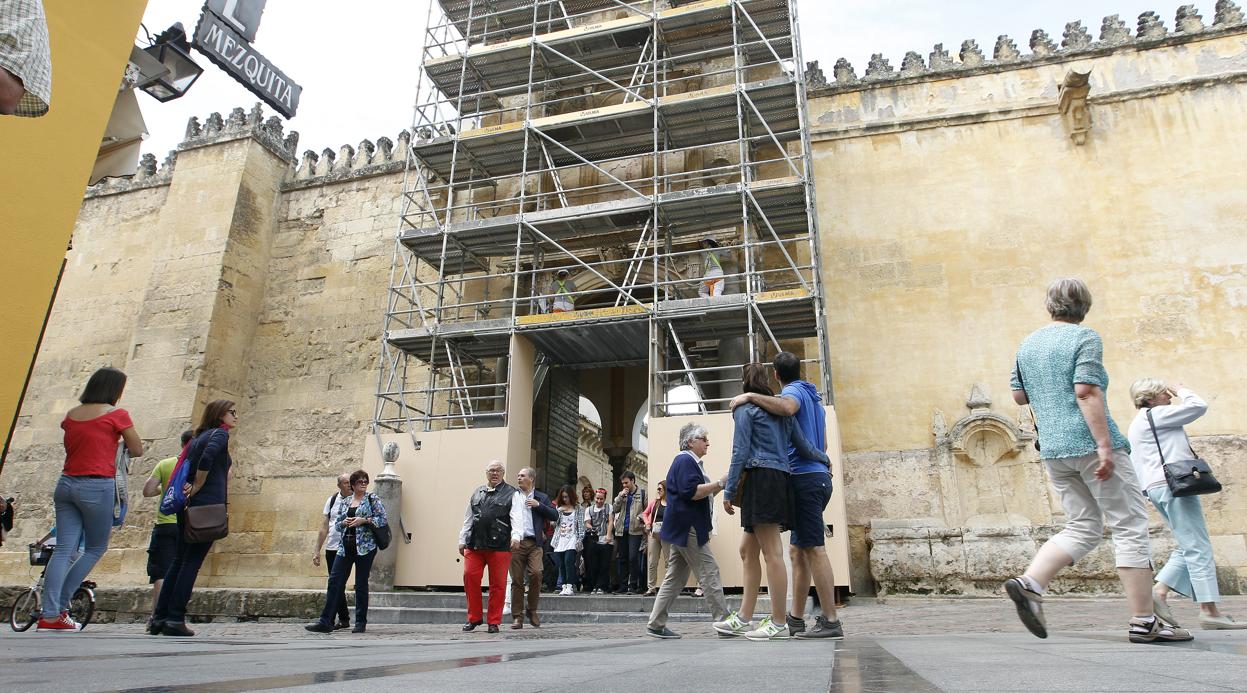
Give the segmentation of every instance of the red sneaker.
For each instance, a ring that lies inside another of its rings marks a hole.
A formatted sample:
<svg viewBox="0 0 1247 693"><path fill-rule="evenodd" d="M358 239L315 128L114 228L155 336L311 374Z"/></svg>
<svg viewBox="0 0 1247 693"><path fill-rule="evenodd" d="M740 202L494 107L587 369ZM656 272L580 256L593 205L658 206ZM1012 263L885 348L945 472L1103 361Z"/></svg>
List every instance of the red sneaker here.
<svg viewBox="0 0 1247 693"><path fill-rule="evenodd" d="M78 624L71 619L67 614L63 613L56 618L51 620L40 617L37 626L37 631L58 631L75 632L79 630Z"/></svg>

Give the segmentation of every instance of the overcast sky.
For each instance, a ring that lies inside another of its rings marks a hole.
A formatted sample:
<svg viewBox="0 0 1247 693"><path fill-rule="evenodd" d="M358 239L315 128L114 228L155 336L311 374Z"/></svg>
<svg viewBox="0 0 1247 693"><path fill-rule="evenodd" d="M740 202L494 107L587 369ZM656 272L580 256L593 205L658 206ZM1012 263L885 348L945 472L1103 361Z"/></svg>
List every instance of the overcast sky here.
<svg viewBox="0 0 1247 693"><path fill-rule="evenodd" d="M364 0L348 3L324 0L269 0L253 46L304 88L298 115L285 126L300 132L299 150L320 150L396 134L410 123L422 36L428 6L426 0ZM836 58L847 57L861 76L872 53L882 53L897 70L906 51L916 50L926 59L934 44L941 43L955 57L963 40L974 38L989 58L998 34L1009 34L1025 54L1032 29L1043 28L1058 44L1066 22L1081 20L1096 39L1103 15L1119 14L1133 32L1139 12L1155 9L1172 31L1178 0L1162 6L1154 0L830 0L800 0L799 13L805 59L819 60L829 78ZM235 106L249 107L258 99L195 51L191 53L206 70L185 98L162 104L142 94L140 100L150 135L142 150L162 158L182 140L187 118L218 111L225 115ZM155 35L178 20L192 33L203 0L150 0L143 24ZM1214 0L1195 2L1208 24L1212 22Z"/></svg>

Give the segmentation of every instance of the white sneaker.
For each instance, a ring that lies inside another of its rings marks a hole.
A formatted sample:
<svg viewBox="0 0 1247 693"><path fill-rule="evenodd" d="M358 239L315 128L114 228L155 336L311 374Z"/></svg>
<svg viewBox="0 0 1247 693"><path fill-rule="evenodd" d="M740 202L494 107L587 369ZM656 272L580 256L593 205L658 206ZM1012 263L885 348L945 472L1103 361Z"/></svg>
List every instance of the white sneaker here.
<svg viewBox="0 0 1247 693"><path fill-rule="evenodd" d="M752 630L752 623L741 619L736 612L732 612L726 620L712 623L712 628L721 635L728 636L741 636Z"/></svg>
<svg viewBox="0 0 1247 693"><path fill-rule="evenodd" d="M574 591L572 586L565 584L561 594L564 596L570 596L574 595Z"/></svg>
<svg viewBox="0 0 1247 693"><path fill-rule="evenodd" d="M786 624L782 625L774 623L769 615L762 619L758 628L750 631L744 634L745 638L752 641L785 640L789 640L790 636L789 630Z"/></svg>

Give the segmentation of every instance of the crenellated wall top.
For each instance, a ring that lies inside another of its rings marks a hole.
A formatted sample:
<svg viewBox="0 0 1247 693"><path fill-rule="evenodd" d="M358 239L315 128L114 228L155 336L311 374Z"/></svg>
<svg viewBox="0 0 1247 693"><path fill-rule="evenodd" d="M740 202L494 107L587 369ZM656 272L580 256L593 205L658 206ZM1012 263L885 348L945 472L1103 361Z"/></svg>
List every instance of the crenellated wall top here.
<svg viewBox="0 0 1247 693"><path fill-rule="evenodd" d="M1044 29L1033 30L1029 42L1030 53L1023 53L1008 35L998 36L989 59L974 39L963 41L955 57L942 44L937 44L925 60L919 52L911 51L904 56L897 71L882 54L873 54L861 78L845 57L836 61L830 82L816 60L807 65L806 80L811 97L871 89L884 85L961 77L971 74L1015 69L1043 62L1059 62L1105 54L1124 49L1136 50L1182 43L1227 34L1247 32L1247 21L1241 7L1232 0L1216 0L1214 21L1208 26L1194 5L1183 5L1177 9L1172 32L1154 10L1139 14L1134 35L1118 14L1103 17L1097 41L1080 21L1066 23L1059 45Z"/></svg>

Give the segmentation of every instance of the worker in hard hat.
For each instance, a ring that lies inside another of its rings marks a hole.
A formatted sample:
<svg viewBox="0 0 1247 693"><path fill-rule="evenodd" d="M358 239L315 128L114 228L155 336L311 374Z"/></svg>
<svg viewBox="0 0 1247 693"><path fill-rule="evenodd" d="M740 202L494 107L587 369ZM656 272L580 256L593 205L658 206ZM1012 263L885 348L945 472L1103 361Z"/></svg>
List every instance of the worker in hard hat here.
<svg viewBox="0 0 1247 693"><path fill-rule="evenodd" d="M702 240L702 272L698 295L703 298L722 295L724 290L724 280L723 259L725 251L719 249L719 244L715 239L707 237Z"/></svg>
<svg viewBox="0 0 1247 693"><path fill-rule="evenodd" d="M574 310L574 296L576 289L574 282L570 278L569 269L563 268L557 271L554 279L545 293L552 296L552 308L550 312L557 313L570 312ZM542 298L543 307L548 299Z"/></svg>

